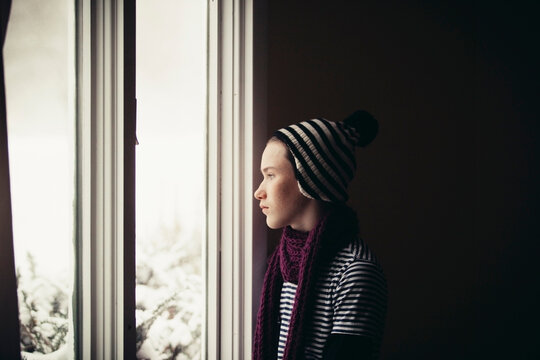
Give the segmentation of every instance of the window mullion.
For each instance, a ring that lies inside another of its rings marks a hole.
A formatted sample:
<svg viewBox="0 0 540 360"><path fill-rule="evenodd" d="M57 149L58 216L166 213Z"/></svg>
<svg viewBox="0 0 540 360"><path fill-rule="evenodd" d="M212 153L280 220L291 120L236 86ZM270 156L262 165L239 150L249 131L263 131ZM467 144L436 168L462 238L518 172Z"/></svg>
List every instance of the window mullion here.
<svg viewBox="0 0 540 360"><path fill-rule="evenodd" d="M77 293L74 307L76 314L77 358L86 360L91 359L92 353L92 274L92 240L93 235L92 222L92 200L93 192L92 165L95 161L95 156L92 152L92 144L94 131L92 117L92 76L91 21L91 0L79 0L77 4L76 24L77 28L77 37L76 41L77 47L77 221L76 225L77 233L77 271L76 282Z"/></svg>
<svg viewBox="0 0 540 360"><path fill-rule="evenodd" d="M264 225L260 216L253 216L253 204L254 174L258 172L258 157L253 155L254 149L260 149L265 136L265 102L254 105L254 68L258 76L264 74L264 68L254 66L253 0L223 0L209 2L209 42L208 165L207 295L207 358L236 359L249 359L251 355L251 339L258 301L258 296L266 254L266 237L263 225L255 229L253 224ZM257 114L257 126L253 125Z"/></svg>
<svg viewBox="0 0 540 360"><path fill-rule="evenodd" d="M204 254L205 258L204 274L206 302L205 323L203 342L203 348L206 353L205 359L219 359L220 337L220 296L221 292L220 273L220 235L218 230L220 226L219 206L220 181L219 153L221 146L219 112L220 94L219 65L219 56L218 52L219 46L219 2L208 1L208 66L207 141L207 167L206 171L207 179L206 204L207 217Z"/></svg>
<svg viewBox="0 0 540 360"><path fill-rule="evenodd" d="M78 97L79 183L79 255L78 285L79 356L83 359L123 358L123 165L123 44L122 1L90 0L80 0L78 8L78 66L79 92Z"/></svg>

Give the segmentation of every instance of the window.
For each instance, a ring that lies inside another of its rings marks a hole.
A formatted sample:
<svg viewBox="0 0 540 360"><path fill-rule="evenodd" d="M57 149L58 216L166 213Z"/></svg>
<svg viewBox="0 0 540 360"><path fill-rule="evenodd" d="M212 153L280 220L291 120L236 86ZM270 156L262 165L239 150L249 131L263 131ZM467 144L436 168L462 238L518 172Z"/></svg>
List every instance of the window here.
<svg viewBox="0 0 540 360"><path fill-rule="evenodd" d="M74 336L72 302L75 273L74 259L75 185L75 50L74 3L64 0L53 0L45 2L32 0L13 1L4 52L12 202L15 258L18 287L22 355L27 356L33 353L51 353L72 358L74 354Z"/></svg>
<svg viewBox="0 0 540 360"><path fill-rule="evenodd" d="M66 39L68 51L63 66L55 75L56 81L66 75L66 96L64 139L65 158L55 155L53 160L62 164L63 171L49 168L55 177L54 184L66 189L71 202L66 207L66 225L59 225L68 243L53 250L71 255L67 293L73 293L72 321L68 321L68 358L88 359L135 358L137 340L135 315L140 297L135 298L136 278L144 275L143 259L135 264L135 216L152 217L136 210L135 200L144 205L144 193L135 194L135 176L141 191L156 187L135 175L135 152L140 156L137 171L147 171L146 147L163 146L163 140L153 145L152 134L145 129L145 99L142 93L139 106L139 127L140 147L135 151L135 82L140 81L135 72L135 1L110 0L55 0L67 7L65 12L46 13L56 27L67 28ZM254 52L254 46L261 48L260 36L253 29L261 24L255 17L264 18L264 2L229 0L206 1L206 37L203 48L207 55L204 68L206 94L203 104L193 106L204 115L205 123L194 122L204 134L204 156L198 168L207 175L202 190L201 218L206 219L199 237L202 241L200 281L201 288L191 294L203 294L199 325L194 321L200 335L201 358L214 359L249 358L253 327L266 251L263 218L253 215L253 180L258 178L258 159L252 154L261 152L264 145L264 80L263 51ZM9 80L7 95L33 89ZM139 254L146 245L154 252L155 246L143 244L146 230L140 219L141 227L136 235L141 238ZM16 5L30 0L14 0L10 28L16 26ZM168 212L162 217L169 220L166 229L175 230L175 217ZM32 1L32 9L38 11L53 3ZM138 11L159 11L155 4L145 9L141 0ZM17 216L18 197L14 188L14 222ZM61 276L53 275L53 284L60 285ZM17 146L16 135L10 134L10 144ZM63 203L56 192L52 201ZM37 102L39 95L32 94L31 98ZM17 117L8 113L10 121ZM20 236L16 224L15 237Z"/></svg>
<svg viewBox="0 0 540 360"><path fill-rule="evenodd" d="M136 190L136 280L137 359L167 358L201 359L202 345L202 325L205 309L203 274L203 236L205 232L205 200L206 178L205 174L206 92L206 32L207 6L205 1L183 0L159 1L137 0L137 69L136 73L138 117L137 134L139 144L136 148Z"/></svg>

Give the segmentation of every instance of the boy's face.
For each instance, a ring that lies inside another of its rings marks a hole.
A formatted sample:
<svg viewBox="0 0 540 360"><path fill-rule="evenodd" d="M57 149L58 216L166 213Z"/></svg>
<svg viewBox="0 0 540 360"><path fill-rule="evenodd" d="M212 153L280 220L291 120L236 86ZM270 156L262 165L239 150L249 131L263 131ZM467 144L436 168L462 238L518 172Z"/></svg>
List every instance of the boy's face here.
<svg viewBox="0 0 540 360"><path fill-rule="evenodd" d="M304 231L310 229L305 229L306 219L306 209L310 200L302 195L299 190L292 165L287 157L288 149L281 141L271 141L267 145L263 153L261 161L261 171L263 175L263 179L260 185L254 194L255 198L259 200L261 209L266 216L266 221L268 226L273 229L277 229L289 225L294 229Z"/></svg>

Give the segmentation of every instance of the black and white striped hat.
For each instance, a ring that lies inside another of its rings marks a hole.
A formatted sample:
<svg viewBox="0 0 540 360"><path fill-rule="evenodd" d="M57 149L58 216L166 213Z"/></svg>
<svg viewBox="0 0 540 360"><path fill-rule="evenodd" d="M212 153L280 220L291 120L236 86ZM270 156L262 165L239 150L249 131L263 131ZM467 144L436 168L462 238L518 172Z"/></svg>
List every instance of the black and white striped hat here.
<svg viewBox="0 0 540 360"><path fill-rule="evenodd" d="M273 135L287 145L295 160L295 172L300 191L305 197L330 202L344 202L348 199L347 186L352 179L356 170L355 151L356 146L366 146L374 139L378 131L378 122L372 115L360 109L341 122L332 122L322 118L305 121L277 130Z"/></svg>

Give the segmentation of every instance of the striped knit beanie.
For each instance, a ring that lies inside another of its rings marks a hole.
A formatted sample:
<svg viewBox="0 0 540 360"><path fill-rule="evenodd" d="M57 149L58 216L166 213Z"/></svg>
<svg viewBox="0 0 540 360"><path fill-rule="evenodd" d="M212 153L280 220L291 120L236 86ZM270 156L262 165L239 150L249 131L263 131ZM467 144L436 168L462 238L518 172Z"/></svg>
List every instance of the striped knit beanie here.
<svg viewBox="0 0 540 360"><path fill-rule="evenodd" d="M341 122L333 122L320 118L305 121L277 130L273 135L286 144L294 158L296 177L300 191L305 197L328 202L344 202L348 199L347 186L352 179L356 170L355 151L356 146L362 147L368 145L376 137L378 130L378 122L372 115L360 109Z"/></svg>

